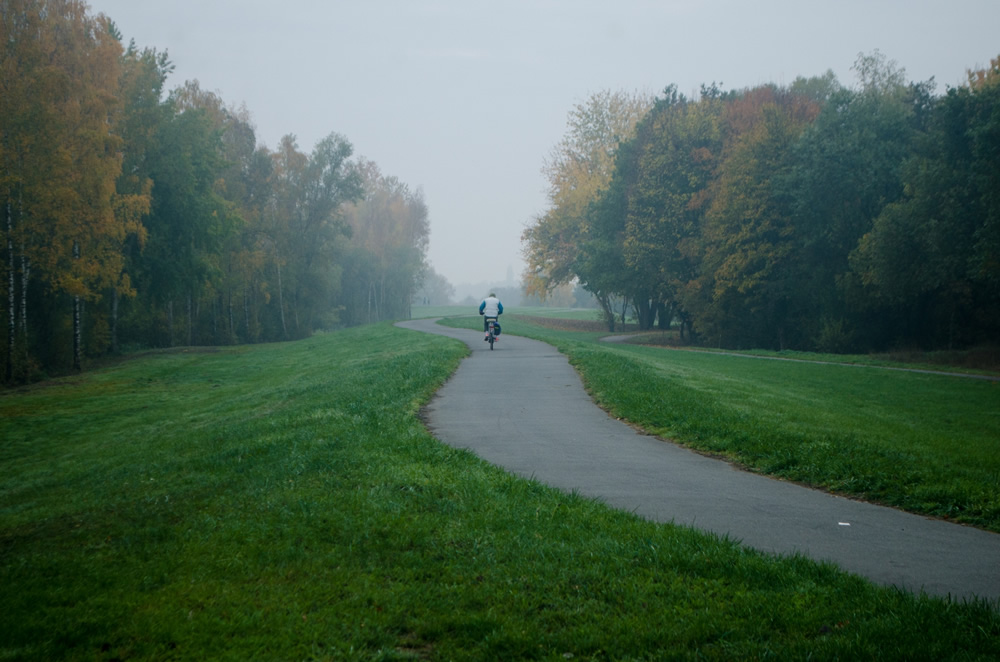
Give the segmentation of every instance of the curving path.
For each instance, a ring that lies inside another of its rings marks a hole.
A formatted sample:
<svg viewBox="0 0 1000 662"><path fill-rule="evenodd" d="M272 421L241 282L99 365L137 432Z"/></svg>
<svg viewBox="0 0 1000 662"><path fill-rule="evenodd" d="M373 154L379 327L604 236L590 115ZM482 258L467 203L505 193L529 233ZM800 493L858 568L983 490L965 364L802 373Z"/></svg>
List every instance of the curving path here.
<svg viewBox="0 0 1000 662"><path fill-rule="evenodd" d="M610 416L593 404L566 358L550 345L520 337L502 336L492 353L479 332L441 327L432 320L416 320L398 323L404 328L452 337L467 343L473 351L427 407L426 415L431 432L444 443L469 450L512 473L584 495L655 521L674 522L729 536L759 550L779 554L801 553L815 559L834 562L842 568L880 583L929 594L964 599L976 596L1000 602L1000 535L852 500L739 470L725 462L708 458L674 444L641 434Z"/></svg>

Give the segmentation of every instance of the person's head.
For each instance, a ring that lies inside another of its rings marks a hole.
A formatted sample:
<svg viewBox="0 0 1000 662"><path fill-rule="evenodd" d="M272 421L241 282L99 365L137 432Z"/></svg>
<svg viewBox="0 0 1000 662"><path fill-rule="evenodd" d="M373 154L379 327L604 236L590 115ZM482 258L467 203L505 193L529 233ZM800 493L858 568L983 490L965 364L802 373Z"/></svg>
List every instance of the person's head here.
<svg viewBox="0 0 1000 662"><path fill-rule="evenodd" d="M494 292L490 292L488 296L494 298L496 297L496 294Z"/></svg>

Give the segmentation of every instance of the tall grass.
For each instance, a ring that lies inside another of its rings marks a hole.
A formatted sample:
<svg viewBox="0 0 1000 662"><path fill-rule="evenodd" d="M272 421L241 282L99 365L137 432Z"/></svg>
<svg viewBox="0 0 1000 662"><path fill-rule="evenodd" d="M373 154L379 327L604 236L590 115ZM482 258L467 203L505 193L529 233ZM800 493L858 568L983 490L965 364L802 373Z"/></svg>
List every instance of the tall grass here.
<svg viewBox="0 0 1000 662"><path fill-rule="evenodd" d="M652 523L511 475L434 440L418 422L417 411L466 354L462 344L381 325L316 337L303 342L208 352L162 352L79 377L0 395L0 586L0 659L49 660L347 660L620 659L990 659L1000 656L1000 615L986 603L958 604L883 588L799 557L774 559L691 529Z"/></svg>

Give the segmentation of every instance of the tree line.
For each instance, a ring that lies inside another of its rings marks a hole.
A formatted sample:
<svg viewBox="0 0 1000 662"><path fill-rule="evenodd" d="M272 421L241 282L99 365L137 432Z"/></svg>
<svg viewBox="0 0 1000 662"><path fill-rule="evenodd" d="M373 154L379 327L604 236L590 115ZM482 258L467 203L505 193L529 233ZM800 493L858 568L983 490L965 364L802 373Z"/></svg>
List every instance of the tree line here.
<svg viewBox="0 0 1000 662"><path fill-rule="evenodd" d="M996 342L1000 328L1000 58L983 70L968 72L968 82L935 96L933 82L909 82L900 66L877 51L860 55L853 68L859 82L854 88L841 86L832 72L791 83L724 92L716 84L702 86L698 99L688 99L672 85L657 97L601 92L573 109L565 136L546 163L550 205L523 234L527 290L542 294L564 283L578 281L599 300L611 327L625 303L643 328L679 326L683 340L723 347L863 351L894 347L953 348Z"/></svg>
<svg viewBox="0 0 1000 662"><path fill-rule="evenodd" d="M125 43L111 18L89 15L86 3L76 0L3 0L0 6L0 195L4 239L2 249L6 321L2 329L2 373L7 383L28 381L49 373L81 368L86 359L133 348L246 343L302 338L322 328L405 316L424 270L430 224L422 193L381 172L374 162L352 158L353 147L346 138L333 132L305 153L290 134L273 150L258 144L249 110L228 105L193 81L167 92L166 82L173 69L166 53Z"/></svg>

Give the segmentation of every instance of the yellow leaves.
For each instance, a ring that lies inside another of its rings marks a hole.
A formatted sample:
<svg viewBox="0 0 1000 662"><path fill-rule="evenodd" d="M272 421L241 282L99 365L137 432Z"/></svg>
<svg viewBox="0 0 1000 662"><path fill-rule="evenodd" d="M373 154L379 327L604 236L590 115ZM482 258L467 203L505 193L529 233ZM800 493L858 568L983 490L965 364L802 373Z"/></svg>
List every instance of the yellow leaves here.
<svg viewBox="0 0 1000 662"><path fill-rule="evenodd" d="M112 197L112 205L114 212L114 216L118 223L117 238L123 240L130 235L135 235L139 242L140 247L144 245L147 235L146 229L142 222L143 218L150 213L152 181L147 179L142 185L143 193L126 195L116 194Z"/></svg>
<svg viewBox="0 0 1000 662"><path fill-rule="evenodd" d="M135 296L136 292L129 276L127 273L122 273L117 285L117 289L120 296L127 297L131 297Z"/></svg>
<svg viewBox="0 0 1000 662"><path fill-rule="evenodd" d="M12 153L4 153L5 170L14 170L18 188L16 232L24 254L50 288L76 296L92 296L95 289L118 281L122 264L120 244L128 234L140 232L139 216L149 203L138 198L121 201L122 217L116 215L115 184L121 168L121 138L113 134L111 120L117 117L120 106L117 91L120 68L121 45L110 36L102 20L89 17L84 3L49 1L12 8L23 20L4 25L5 43L18 57L5 59L4 79L20 83L4 91L9 94L0 110L0 125L4 125Z"/></svg>
<svg viewBox="0 0 1000 662"><path fill-rule="evenodd" d="M974 71L970 70L967 72L968 86L974 91L1000 84L1000 57L991 59L989 67Z"/></svg>
<svg viewBox="0 0 1000 662"><path fill-rule="evenodd" d="M634 135L636 125L652 105L652 100L647 95L605 91L591 96L585 103L577 104L569 114L566 135L554 149L542 170L549 183L549 209L529 228L522 234L530 291L541 294L573 278L573 264L580 246L588 232L585 219L588 208L610 184L619 145Z"/></svg>
<svg viewBox="0 0 1000 662"><path fill-rule="evenodd" d="M541 301L545 301L547 291L546 280L538 274L528 272L523 275L522 280L526 295L531 296L537 296Z"/></svg>
<svg viewBox="0 0 1000 662"><path fill-rule="evenodd" d="M612 168L611 156L605 155L599 156L598 160L607 161L595 167L595 163L582 161L575 159L567 160L561 169L550 176L550 201L553 207L558 208L565 215L580 218L591 202L595 200L599 191L608 185Z"/></svg>

